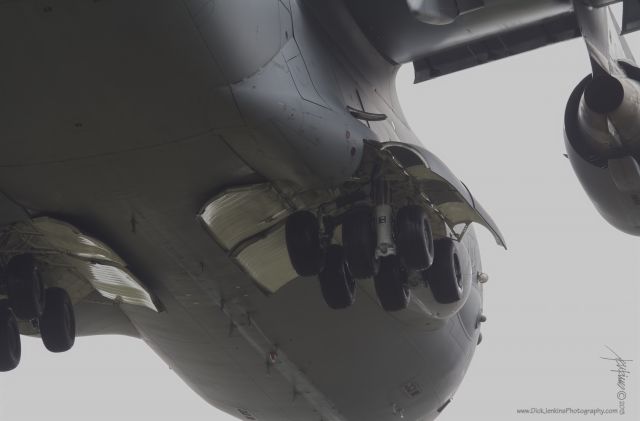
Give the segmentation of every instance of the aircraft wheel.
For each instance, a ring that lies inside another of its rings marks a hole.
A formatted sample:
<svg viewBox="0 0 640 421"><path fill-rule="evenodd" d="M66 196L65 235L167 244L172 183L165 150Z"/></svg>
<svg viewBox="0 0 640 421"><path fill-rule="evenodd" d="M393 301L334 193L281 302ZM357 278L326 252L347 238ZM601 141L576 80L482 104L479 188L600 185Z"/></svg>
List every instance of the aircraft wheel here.
<svg viewBox="0 0 640 421"><path fill-rule="evenodd" d="M9 306L7 301L0 301L0 372L5 372L15 369L19 364L21 356L21 341L16 318Z"/></svg>
<svg viewBox="0 0 640 421"><path fill-rule="evenodd" d="M375 257L376 241L376 235L372 209L369 207L361 207L353 210L345 216L342 226L342 238L344 251L352 276L356 278L368 278L376 274L378 270L378 261Z"/></svg>
<svg viewBox="0 0 640 421"><path fill-rule="evenodd" d="M68 351L74 345L76 332L75 327L75 319L73 307L68 293L63 288L50 288L46 290L46 303L43 315L39 320L40 332L44 345L49 351L57 353Z"/></svg>
<svg viewBox="0 0 640 421"><path fill-rule="evenodd" d="M328 306L333 309L343 309L352 305L355 300L355 292L356 286L355 281L351 275L349 268L344 256L344 252L342 247L338 245L331 245L327 251L327 257L325 266L319 275L319 280L323 297Z"/></svg>
<svg viewBox="0 0 640 421"><path fill-rule="evenodd" d="M401 208L398 212L396 218L396 242L399 254L408 270L420 271L428 269L433 264L434 249L432 232L429 220L426 212L421 206L415 205L411 205Z"/></svg>
<svg viewBox="0 0 640 421"><path fill-rule="evenodd" d="M424 272L424 277L429 286L436 301L442 304L448 304L460 300L463 294L463 278L459 253L458 253L455 242L449 238L434 241L435 256L433 264L428 271Z"/></svg>
<svg viewBox="0 0 640 421"><path fill-rule="evenodd" d="M385 311L398 311L406 308L410 300L410 290L408 286L408 275L405 269L401 264L400 260L395 254L381 258L379 272L374 278L376 292L381 305Z"/></svg>
<svg viewBox="0 0 640 421"><path fill-rule="evenodd" d="M45 302L45 289L39 273L37 262L34 256L30 254L16 255L9 261L6 272L7 292L10 306L17 317L22 320L30 320L40 317L43 311Z"/></svg>
<svg viewBox="0 0 640 421"><path fill-rule="evenodd" d="M317 275L322 268L323 260L323 252L320 239L319 230L319 224L315 215L307 211L298 211L289 216L286 221L285 232L287 249L291 263L296 272L301 276L306 276Z"/></svg>

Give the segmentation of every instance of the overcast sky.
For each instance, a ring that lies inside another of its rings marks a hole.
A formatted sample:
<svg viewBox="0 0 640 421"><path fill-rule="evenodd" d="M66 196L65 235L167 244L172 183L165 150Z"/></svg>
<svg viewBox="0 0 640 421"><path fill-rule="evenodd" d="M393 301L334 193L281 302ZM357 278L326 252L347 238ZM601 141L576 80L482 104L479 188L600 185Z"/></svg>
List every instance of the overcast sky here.
<svg viewBox="0 0 640 421"><path fill-rule="evenodd" d="M510 247L505 253L480 229L485 270L491 277L485 289L485 313L489 319L483 326L483 339L465 380L440 420L568 420L567 416L515 415L518 408L544 407L617 408L615 363L599 358L611 356L608 346L624 358L639 360L640 240L617 232L600 218L584 193L563 154L563 111L572 88L590 71L583 43L577 40L451 75L413 87L411 68L402 69L398 82L401 101L410 124L430 150L439 156L463 180L500 226ZM142 341L117 337L80 338L72 351L58 356L45 351L39 340L23 338L23 358L18 370L0 375L0 421L62 420L229 420L190 391ZM640 366L634 360L628 382L627 419L640 419ZM640 55L640 38L634 36L631 48Z"/></svg>

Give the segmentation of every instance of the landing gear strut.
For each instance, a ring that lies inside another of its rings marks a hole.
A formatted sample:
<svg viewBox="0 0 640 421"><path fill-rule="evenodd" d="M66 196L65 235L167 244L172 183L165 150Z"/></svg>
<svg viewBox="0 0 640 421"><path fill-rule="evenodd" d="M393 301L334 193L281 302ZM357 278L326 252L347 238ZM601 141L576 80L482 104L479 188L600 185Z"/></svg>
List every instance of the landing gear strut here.
<svg viewBox="0 0 640 421"><path fill-rule="evenodd" d="M417 205L410 205L402 207L394 216L392 204L392 189L390 183L381 178L376 183L374 193L376 205L376 223L377 245L375 253L380 260L380 271L374 278L376 292L381 305L386 311L398 311L406 308L410 301L410 291L408 283L408 271L421 271L427 269L433 263L433 241L431 229L428 217L424 209Z"/></svg>

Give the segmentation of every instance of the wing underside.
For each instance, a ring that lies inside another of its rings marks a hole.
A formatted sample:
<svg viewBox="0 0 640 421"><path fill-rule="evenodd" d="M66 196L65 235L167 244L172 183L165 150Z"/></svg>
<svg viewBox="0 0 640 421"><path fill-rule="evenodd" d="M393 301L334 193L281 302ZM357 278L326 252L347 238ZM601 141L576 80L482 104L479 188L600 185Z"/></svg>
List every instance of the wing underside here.
<svg viewBox="0 0 640 421"><path fill-rule="evenodd" d="M367 0L345 0L351 14L374 47L389 61L397 64L413 62L415 70L415 83L421 82L461 70L535 49L540 47L575 38L581 35L572 0L486 0L474 2L476 7L453 17L444 24L432 24L421 17L419 7L428 8L435 4L445 5L451 3L454 10L459 10L460 0L441 0L437 2L430 2L395 0L383 0L373 3ZM623 32L629 32L637 29L640 22L640 6L637 0L626 0L621 2L624 6ZM609 1L584 0L591 6L597 7L616 3Z"/></svg>

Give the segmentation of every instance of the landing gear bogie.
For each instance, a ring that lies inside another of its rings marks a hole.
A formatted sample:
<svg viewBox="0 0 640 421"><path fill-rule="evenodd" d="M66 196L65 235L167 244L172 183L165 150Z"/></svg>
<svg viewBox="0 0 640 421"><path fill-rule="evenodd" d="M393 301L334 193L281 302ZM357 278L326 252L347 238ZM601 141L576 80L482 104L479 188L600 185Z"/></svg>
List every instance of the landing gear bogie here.
<svg viewBox="0 0 640 421"><path fill-rule="evenodd" d="M323 297L329 307L336 309L350 307L354 302L356 285L354 278L360 279L373 278L379 301L386 311L396 311L406 308L410 300L410 291L407 280L409 272L426 270L433 262L433 237L428 215L420 205L410 205L403 207L396 213L391 205L383 203L374 207L364 204L358 204L337 218L324 218L324 227L330 234L323 236L318 218L310 211L298 211L288 217L285 228L287 250L294 270L301 276L318 275ZM333 230L340 223L342 231L342 245L330 244Z"/></svg>
<svg viewBox="0 0 640 421"><path fill-rule="evenodd" d="M67 292L61 288L50 288L46 289L41 277L40 266L35 255L31 254L21 254L12 257L5 268L2 278L2 293L8 298L0 301L0 371L7 371L15 369L21 360L21 339L18 323L18 319L31 322L34 328L39 328L43 343L47 349L53 352L63 352L69 350L75 342L75 317L72 302Z"/></svg>

